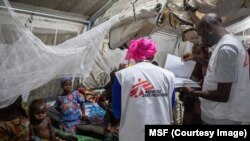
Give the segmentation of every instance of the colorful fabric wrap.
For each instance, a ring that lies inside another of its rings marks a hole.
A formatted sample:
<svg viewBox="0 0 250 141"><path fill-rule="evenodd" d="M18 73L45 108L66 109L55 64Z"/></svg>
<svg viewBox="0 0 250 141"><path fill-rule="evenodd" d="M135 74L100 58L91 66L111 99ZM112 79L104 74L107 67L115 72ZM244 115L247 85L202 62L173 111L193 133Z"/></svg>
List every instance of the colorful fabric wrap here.
<svg viewBox="0 0 250 141"><path fill-rule="evenodd" d="M157 50L157 49L156 45L154 41L146 38L140 38L136 40L131 40L129 48L125 59L129 61L129 63L131 59L134 59L136 63L137 62L142 61L153 57L155 54Z"/></svg>

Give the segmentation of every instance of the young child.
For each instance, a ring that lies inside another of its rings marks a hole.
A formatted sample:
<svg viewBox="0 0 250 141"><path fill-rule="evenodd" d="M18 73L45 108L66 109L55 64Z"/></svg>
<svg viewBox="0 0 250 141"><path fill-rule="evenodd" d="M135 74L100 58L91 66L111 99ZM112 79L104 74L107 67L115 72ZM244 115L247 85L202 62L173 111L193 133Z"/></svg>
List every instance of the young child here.
<svg viewBox="0 0 250 141"><path fill-rule="evenodd" d="M106 113L106 111L101 107L97 104L99 97L100 94L96 92L89 90L85 90L82 94L84 95L85 99L84 107L85 109L85 113L88 119L88 122L92 124L103 124L104 120L104 117Z"/></svg>
<svg viewBox="0 0 250 141"><path fill-rule="evenodd" d="M59 116L60 120L59 124L59 128L64 131L71 134L75 134L76 132L76 125L79 124L81 116L84 119L86 119L85 110L83 104L85 100L84 97L79 94L78 91L72 91L72 82L70 77L66 77L66 76L61 79L61 86L63 90L63 92L60 97L59 95L58 97L55 104L55 108L60 112Z"/></svg>
<svg viewBox="0 0 250 141"><path fill-rule="evenodd" d="M44 140L59 141L65 141L61 139L63 139L73 141L78 140L72 136L66 136L58 135L57 133L57 137L52 127L50 119L47 117L46 110L47 112L45 101L42 99L38 99L33 101L32 102L29 107L30 123L31 140L36 141ZM61 137L58 137L59 136Z"/></svg>
<svg viewBox="0 0 250 141"><path fill-rule="evenodd" d="M96 102L96 96L95 92L88 88L80 87L79 89L78 87L78 92L85 98L85 102Z"/></svg>

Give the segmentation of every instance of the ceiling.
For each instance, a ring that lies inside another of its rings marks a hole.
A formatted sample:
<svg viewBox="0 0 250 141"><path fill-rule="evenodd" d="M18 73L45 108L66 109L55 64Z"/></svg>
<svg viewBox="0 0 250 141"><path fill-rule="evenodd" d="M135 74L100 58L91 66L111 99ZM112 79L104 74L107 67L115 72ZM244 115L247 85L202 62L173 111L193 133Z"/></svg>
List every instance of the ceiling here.
<svg viewBox="0 0 250 141"><path fill-rule="evenodd" d="M59 15L63 17L74 18L74 19L79 18L81 19L76 21L83 21L83 19L87 21L87 22L91 21L92 22L94 21L109 8L110 8L112 4L118 1L118 0L9 0L11 3L11 5L14 4L13 6L14 8L16 3L18 7L18 4L25 5L22 9L27 9L31 11L36 11L47 14L50 14L54 12L54 15ZM247 16L249 15L250 8L248 11L244 7L243 12L239 13L235 12L235 15L228 16L224 17L224 22L226 26L230 25L243 19ZM120 7L124 7L126 6L122 5ZM118 7L117 5L118 12L119 10L119 6ZM177 1L182 1L180 0L174 0ZM121 1L126 1L124 0L119 0ZM61 13L57 13L57 11L59 12Z"/></svg>
<svg viewBox="0 0 250 141"><path fill-rule="evenodd" d="M89 18L90 18L110 0L10 0L11 2L24 4L32 6L40 7L45 8L52 9L64 12L68 12L73 13L80 14Z"/></svg>
<svg viewBox="0 0 250 141"><path fill-rule="evenodd" d="M67 13L77 14L85 17L86 20L94 21L97 17L104 13L105 12L100 10L101 9L105 7L111 3L118 1L119 0L8 0L12 3L17 4L24 4L28 6L32 6L36 8L44 8L48 9L55 10ZM239 17L237 16L234 16L227 18L226 23L227 23L231 24L235 22L232 20L238 20L243 16ZM174 0L177 1L182 1L180 0ZM99 10L102 12L98 12ZM222 0L221 0L222 2L224 1ZM249 12L244 12L247 13ZM124 1L126 0L122 0Z"/></svg>

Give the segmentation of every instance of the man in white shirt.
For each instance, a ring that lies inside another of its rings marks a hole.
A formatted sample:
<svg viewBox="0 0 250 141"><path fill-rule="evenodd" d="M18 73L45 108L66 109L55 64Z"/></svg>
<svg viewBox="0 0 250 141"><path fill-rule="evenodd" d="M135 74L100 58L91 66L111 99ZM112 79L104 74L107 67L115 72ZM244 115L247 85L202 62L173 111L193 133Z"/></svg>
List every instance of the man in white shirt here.
<svg viewBox="0 0 250 141"><path fill-rule="evenodd" d="M156 124L161 124L170 125L172 121L172 110L174 98L174 77L173 73L155 65L150 62L153 58L156 52L156 46L154 42L146 38L142 38L131 41L126 58L127 60L134 59L137 64L134 65L116 72L116 77L113 84L112 99L112 107L114 115L117 119L120 119L119 138L120 141L145 141L145 125Z"/></svg>
<svg viewBox="0 0 250 141"><path fill-rule="evenodd" d="M195 91L188 86L184 86L183 91L188 94L194 96L200 97L201 103L201 117L205 125L206 124L233 124L250 123L250 113L248 109L250 106L250 88L249 65L249 56L241 41L234 36L227 33L225 29L222 25L222 20L216 14L210 13L202 18L200 22L198 27L198 31L202 39L203 43L210 47L216 44L216 46L209 61L207 72L205 77L203 86L202 91Z"/></svg>

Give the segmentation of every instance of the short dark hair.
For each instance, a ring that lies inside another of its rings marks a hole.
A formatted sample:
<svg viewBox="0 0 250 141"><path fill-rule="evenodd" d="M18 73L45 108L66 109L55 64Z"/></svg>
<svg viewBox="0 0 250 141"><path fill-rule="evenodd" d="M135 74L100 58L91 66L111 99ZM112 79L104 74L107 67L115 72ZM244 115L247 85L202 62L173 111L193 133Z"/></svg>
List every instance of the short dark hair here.
<svg viewBox="0 0 250 141"><path fill-rule="evenodd" d="M37 99L33 100L29 106L29 114L31 119L34 115L34 112L38 110L39 109L41 105L45 104L45 103L44 99Z"/></svg>
<svg viewBox="0 0 250 141"><path fill-rule="evenodd" d="M209 13L204 16L202 18L199 24L199 27L202 27L207 24L222 25L222 20L217 14L213 13Z"/></svg>

